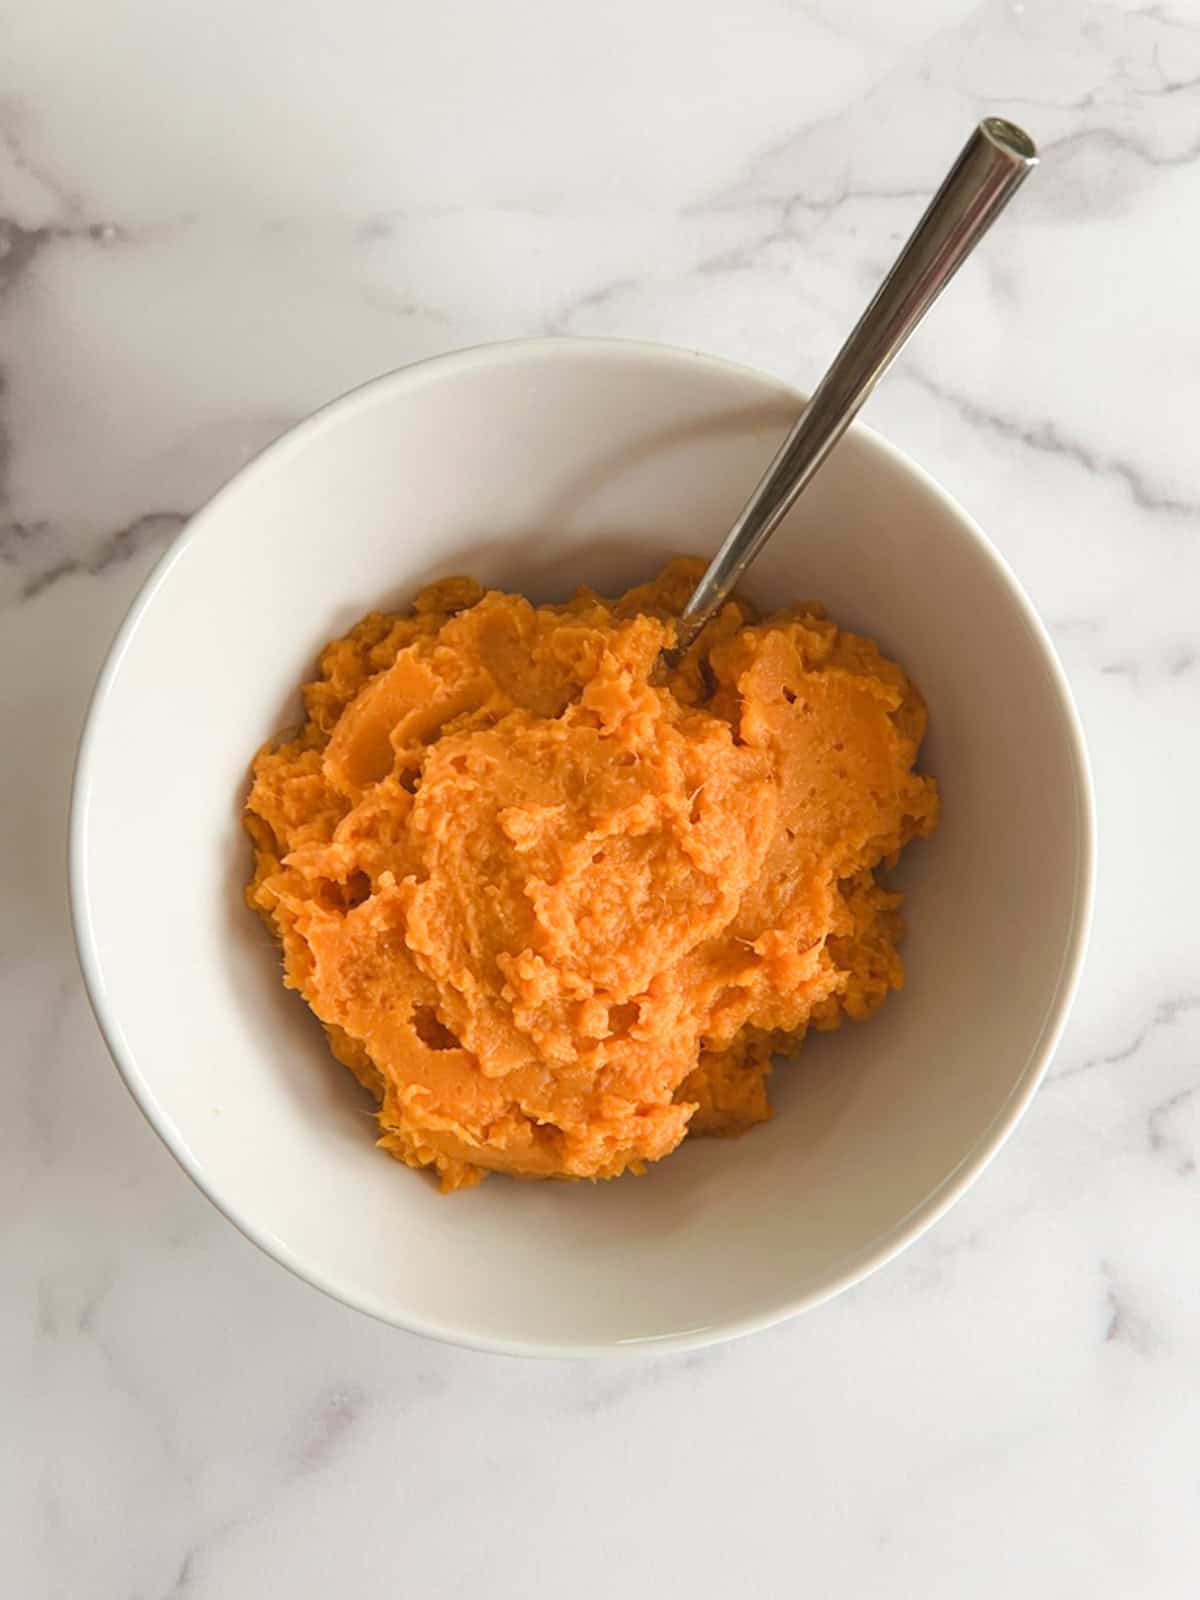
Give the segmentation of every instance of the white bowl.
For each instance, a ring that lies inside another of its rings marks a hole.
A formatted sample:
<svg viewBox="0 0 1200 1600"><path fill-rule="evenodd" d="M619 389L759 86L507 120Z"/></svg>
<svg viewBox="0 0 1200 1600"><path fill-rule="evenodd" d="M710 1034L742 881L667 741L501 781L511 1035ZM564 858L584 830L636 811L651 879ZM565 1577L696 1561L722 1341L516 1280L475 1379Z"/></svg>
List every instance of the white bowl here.
<svg viewBox="0 0 1200 1600"><path fill-rule="evenodd" d="M367 1103L299 999L281 988L277 952L241 899L250 856L238 822L251 753L290 719L318 648L373 606L400 606L431 577L459 571L539 599L562 597L583 582L610 593L647 577L673 552L712 552L801 402L774 379L694 354L637 344L552 339L469 350L391 374L335 402L275 443L198 514L150 579L121 630L99 681L80 751L71 824L71 892L82 967L102 1033L137 1102L183 1167L238 1227L283 1264L342 1301L411 1330L488 1349L546 1355L589 1354L645 1345L692 1347L770 1324L850 1285L914 1239L961 1194L1009 1134L1034 1092L1063 1025L1084 949L1093 875L1090 784L1082 738L1066 684L1043 627L986 537L926 475L865 429L850 433L752 571L746 590L765 607L818 597L840 622L874 636L914 675L931 709L923 762L941 781L945 814L937 836L908 850L900 877L909 894L908 983L870 1023L815 1038L771 1079L776 1118L737 1142L693 1140L642 1178L597 1185L489 1183L448 1199L375 1148Z"/></svg>

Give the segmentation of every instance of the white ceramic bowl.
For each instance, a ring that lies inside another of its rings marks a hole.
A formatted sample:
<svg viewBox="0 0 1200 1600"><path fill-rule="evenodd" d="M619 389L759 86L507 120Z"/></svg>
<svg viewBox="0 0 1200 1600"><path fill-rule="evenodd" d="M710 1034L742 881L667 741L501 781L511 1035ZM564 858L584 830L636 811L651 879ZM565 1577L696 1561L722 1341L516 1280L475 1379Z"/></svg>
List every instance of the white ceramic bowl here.
<svg viewBox="0 0 1200 1600"><path fill-rule="evenodd" d="M908 983L869 1024L815 1038L771 1080L776 1119L736 1142L694 1140L644 1177L603 1185L519 1184L497 1179L450 1199L375 1149L366 1102L298 998L281 989L277 952L241 899L250 857L238 823L250 756L264 738L291 720L318 648L372 606L400 606L431 577L460 571L543 600L564 596L583 581L610 593L649 576L670 553L713 551L800 403L774 379L694 354L638 344L557 340L500 345L451 355L384 377L335 402L274 444L197 515L150 579L119 634L98 685L81 748L72 814L71 891L82 969L105 1040L139 1105L185 1169L237 1226L286 1266L341 1300L410 1330L494 1350L553 1355L702 1344L773 1323L850 1285L924 1231L981 1171L1027 1106L1060 1033L1080 966L1090 906L1093 825L1085 751L1065 681L1042 625L984 534L925 475L865 429L851 432L753 570L746 589L766 607L815 596L843 623L877 637L911 672L930 704L924 763L942 782L945 817L934 840L911 846L900 873L909 898Z"/></svg>

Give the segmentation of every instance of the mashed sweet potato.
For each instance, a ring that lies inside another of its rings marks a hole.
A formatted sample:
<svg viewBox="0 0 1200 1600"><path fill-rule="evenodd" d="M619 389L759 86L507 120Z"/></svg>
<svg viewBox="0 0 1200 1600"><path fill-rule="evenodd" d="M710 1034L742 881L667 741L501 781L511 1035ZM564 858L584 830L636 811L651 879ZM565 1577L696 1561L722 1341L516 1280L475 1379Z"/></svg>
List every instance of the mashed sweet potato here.
<svg viewBox="0 0 1200 1600"><path fill-rule="evenodd" d="M688 1133L732 1134L770 1116L765 1087L772 1051L794 1048L807 1029L868 1016L901 981L899 897L876 882L874 869L936 823L936 785L912 770L926 717L920 698L899 667L809 604L759 622L744 601L730 604L662 684L655 665L703 563L683 559L615 602L583 589L565 605L543 607L454 578L425 589L406 616L370 615L321 654L318 680L306 686L303 730L258 752L245 814L256 857L248 898L282 942L285 984L298 990L325 1027L333 1052L377 1098L381 1146L411 1166L434 1168L445 1190L473 1184L490 1169L525 1177L610 1178L670 1154Z"/></svg>

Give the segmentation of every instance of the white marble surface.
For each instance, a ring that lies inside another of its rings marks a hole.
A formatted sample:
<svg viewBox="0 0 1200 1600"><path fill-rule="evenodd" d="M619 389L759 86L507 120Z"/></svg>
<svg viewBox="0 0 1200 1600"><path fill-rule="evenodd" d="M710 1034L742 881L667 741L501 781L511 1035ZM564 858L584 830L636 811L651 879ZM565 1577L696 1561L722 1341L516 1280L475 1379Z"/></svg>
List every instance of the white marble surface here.
<svg viewBox="0 0 1200 1600"><path fill-rule="evenodd" d="M739 0L508 1L316 0L38 0L0 18L0 310L3 434L0 551L0 978L6 1095L0 1121L0 1510L6 1595L136 1600L409 1595L973 1596L1193 1597L1200 1582L1200 941L1196 938L1200 603L1200 9L1193 0L1129 6L1061 0ZM190 511L257 447L322 399L380 370L468 342L546 331L643 336L698 346L812 382L973 118L1006 110L1040 136L1045 165L871 405L869 419L928 466L984 522L1053 628L1086 720L1098 789L1102 869L1092 954L1072 1024L1034 1110L990 1172L931 1236L855 1292L776 1332L692 1358L543 1367L442 1348L369 1323L296 1282L241 1240L176 1169L119 1086L82 999L65 911L63 857L70 765L86 697L112 630L154 558Z"/></svg>

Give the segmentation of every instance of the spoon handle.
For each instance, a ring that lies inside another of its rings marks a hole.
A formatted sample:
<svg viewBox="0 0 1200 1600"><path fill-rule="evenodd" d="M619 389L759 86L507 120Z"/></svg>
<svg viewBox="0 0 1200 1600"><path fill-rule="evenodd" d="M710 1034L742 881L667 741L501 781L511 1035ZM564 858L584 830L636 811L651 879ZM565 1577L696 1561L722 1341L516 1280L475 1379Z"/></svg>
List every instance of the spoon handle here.
<svg viewBox="0 0 1200 1600"><path fill-rule="evenodd" d="M975 129L890 271L794 425L694 591L679 619L676 652L686 648L727 598L846 428L923 317L1038 160L1035 143L1022 129L1002 118L987 118Z"/></svg>

